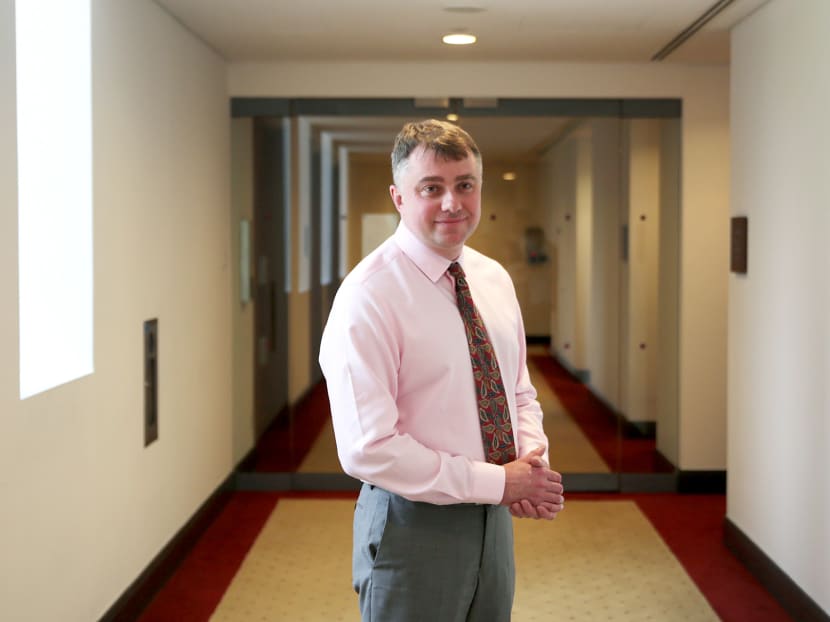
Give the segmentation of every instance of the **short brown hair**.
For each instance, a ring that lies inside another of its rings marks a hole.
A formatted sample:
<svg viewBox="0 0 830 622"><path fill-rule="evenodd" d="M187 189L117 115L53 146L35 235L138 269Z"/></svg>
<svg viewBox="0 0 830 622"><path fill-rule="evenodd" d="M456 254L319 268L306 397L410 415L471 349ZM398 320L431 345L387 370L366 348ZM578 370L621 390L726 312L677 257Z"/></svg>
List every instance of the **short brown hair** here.
<svg viewBox="0 0 830 622"><path fill-rule="evenodd" d="M391 161L393 178L397 184L399 175L411 154L418 146L423 145L426 149L447 160L464 160L470 153L477 160L479 167L483 166L479 149L471 136L465 131L452 123L431 119L406 123L396 137L391 155Z"/></svg>

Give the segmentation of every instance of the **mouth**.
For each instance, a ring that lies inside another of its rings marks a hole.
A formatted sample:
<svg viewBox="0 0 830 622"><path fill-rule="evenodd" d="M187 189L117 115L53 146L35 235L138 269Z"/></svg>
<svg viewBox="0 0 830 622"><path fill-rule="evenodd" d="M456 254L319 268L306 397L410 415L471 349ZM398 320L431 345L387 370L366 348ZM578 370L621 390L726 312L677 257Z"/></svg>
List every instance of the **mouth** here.
<svg viewBox="0 0 830 622"><path fill-rule="evenodd" d="M454 224L465 221L467 217L461 216L457 216L459 217L454 217L441 219L434 222L437 224Z"/></svg>

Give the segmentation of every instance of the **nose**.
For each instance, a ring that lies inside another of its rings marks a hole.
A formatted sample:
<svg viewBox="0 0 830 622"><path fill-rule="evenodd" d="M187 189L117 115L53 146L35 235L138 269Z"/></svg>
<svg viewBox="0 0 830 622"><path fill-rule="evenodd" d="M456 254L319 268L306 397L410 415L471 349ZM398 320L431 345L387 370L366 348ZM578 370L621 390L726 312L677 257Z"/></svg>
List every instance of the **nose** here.
<svg viewBox="0 0 830 622"><path fill-rule="evenodd" d="M448 190L442 198L441 207L442 211L449 212L453 212L457 211L460 207L460 203L453 192Z"/></svg>

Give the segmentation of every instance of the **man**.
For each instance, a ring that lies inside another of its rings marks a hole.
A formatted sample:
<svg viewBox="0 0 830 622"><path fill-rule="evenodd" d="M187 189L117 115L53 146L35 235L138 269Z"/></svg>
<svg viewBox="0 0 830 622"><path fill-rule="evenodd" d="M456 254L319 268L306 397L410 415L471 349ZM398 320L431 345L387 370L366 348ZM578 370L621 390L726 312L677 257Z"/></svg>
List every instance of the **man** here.
<svg viewBox="0 0 830 622"><path fill-rule="evenodd" d="M541 409L527 373L524 329L513 285L506 271L496 262L464 245L481 218L482 161L477 145L467 133L452 124L433 120L404 125L392 151L393 184L389 192L402 220L395 234L360 262L344 280L336 296L321 342L320 363L327 381L339 458L345 471L364 482L354 512L353 577L364 622L497 622L510 620L515 580L511 516L553 519L563 506L561 475L549 469Z"/></svg>

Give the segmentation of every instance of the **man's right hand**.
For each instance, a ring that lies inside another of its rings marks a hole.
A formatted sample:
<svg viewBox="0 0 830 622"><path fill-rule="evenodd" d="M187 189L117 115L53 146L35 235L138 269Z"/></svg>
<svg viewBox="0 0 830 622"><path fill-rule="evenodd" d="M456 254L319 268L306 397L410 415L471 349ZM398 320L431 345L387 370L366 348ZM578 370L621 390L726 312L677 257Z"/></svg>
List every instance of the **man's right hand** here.
<svg viewBox="0 0 830 622"><path fill-rule="evenodd" d="M505 473L505 488L501 504L509 506L513 516L551 519L555 517L564 505L563 488L560 474L550 469L543 459L545 449L541 447L512 462L504 465Z"/></svg>

